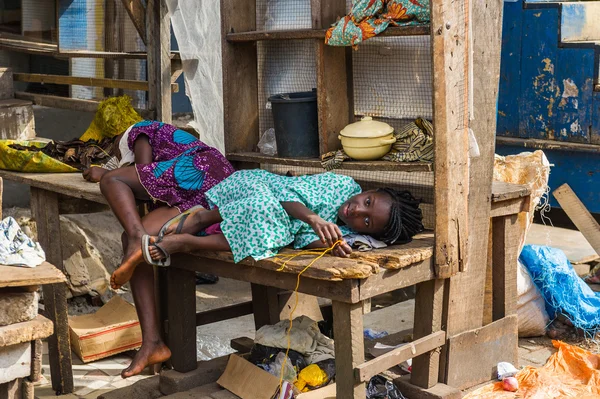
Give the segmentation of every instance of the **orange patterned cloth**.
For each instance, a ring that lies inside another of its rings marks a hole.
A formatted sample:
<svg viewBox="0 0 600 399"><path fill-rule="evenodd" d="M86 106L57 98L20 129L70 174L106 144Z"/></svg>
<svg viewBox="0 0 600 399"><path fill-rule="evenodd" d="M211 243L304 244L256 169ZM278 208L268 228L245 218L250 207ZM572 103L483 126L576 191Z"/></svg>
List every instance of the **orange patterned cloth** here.
<svg viewBox="0 0 600 399"><path fill-rule="evenodd" d="M559 350L552 355L544 366L537 368L529 366L517 373L516 377L519 382L519 388L517 392L508 392L503 390L501 382L487 385L466 395L463 399L538 399L567 398L590 399L600 397L600 355L594 354L581 348L558 341L553 341L553 345Z"/></svg>
<svg viewBox="0 0 600 399"><path fill-rule="evenodd" d="M327 31L325 43L332 46L355 46L361 42L382 32L389 26L400 26L424 24L428 24L430 19L430 0L353 0L351 13L339 21Z"/></svg>

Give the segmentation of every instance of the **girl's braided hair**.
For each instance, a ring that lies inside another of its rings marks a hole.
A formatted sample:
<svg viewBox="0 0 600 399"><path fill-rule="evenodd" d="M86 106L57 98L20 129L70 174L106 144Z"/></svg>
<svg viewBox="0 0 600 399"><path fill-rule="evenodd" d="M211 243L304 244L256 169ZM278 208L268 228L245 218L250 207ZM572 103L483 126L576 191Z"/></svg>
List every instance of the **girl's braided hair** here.
<svg viewBox="0 0 600 399"><path fill-rule="evenodd" d="M422 223L422 212L419 207L420 201L414 198L412 194L408 191L401 191L389 188L381 188L376 191L383 192L389 195L392 201L389 220L382 234L377 238L388 244L404 244L410 242L413 236L423 231L424 227Z"/></svg>

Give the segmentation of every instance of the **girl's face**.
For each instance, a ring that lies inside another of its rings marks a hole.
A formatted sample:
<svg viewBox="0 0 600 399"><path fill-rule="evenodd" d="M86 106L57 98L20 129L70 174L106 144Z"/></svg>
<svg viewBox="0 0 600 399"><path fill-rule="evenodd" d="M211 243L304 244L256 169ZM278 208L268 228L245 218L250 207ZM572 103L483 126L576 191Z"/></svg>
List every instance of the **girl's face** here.
<svg viewBox="0 0 600 399"><path fill-rule="evenodd" d="M338 211L338 218L353 230L359 233L377 236L382 234L389 220L391 208L391 199L389 195L383 192L378 192L373 190L364 192L353 197L348 200L342 205Z"/></svg>

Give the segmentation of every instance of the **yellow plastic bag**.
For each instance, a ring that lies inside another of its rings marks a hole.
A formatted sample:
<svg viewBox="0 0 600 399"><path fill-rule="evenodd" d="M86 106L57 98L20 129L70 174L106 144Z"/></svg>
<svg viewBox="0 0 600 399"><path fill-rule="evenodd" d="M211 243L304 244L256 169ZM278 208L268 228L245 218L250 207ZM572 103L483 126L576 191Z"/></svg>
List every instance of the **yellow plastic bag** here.
<svg viewBox="0 0 600 399"><path fill-rule="evenodd" d="M24 146L30 146L43 147L48 143L37 141L28 141L0 140L0 169L20 172L43 173L51 173L78 172L78 170L47 155L41 152L36 152L17 150L8 146L12 144L18 144Z"/></svg>
<svg viewBox="0 0 600 399"><path fill-rule="evenodd" d="M128 127L144 119L135 111L131 104L131 99L127 96L121 96L108 98L104 100L99 104L98 109L93 120L87 130L79 139L85 141L92 139L98 142L105 138L111 138L124 132Z"/></svg>
<svg viewBox="0 0 600 399"><path fill-rule="evenodd" d="M328 377L327 373L323 370L316 364L312 364L301 370L298 376L297 381L293 384L302 392L306 392L309 390L308 387L318 387L328 382Z"/></svg>

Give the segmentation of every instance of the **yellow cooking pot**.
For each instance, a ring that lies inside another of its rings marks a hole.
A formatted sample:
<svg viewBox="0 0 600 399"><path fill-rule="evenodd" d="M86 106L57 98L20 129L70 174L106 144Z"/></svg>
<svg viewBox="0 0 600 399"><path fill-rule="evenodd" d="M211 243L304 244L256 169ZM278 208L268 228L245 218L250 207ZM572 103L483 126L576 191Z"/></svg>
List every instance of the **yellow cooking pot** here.
<svg viewBox="0 0 600 399"><path fill-rule="evenodd" d="M394 129L386 123L374 120L370 117L363 117L360 121L347 125L340 133L338 137L341 141L343 148L347 155L356 160L376 160L381 158L389 152L396 139L393 135Z"/></svg>

